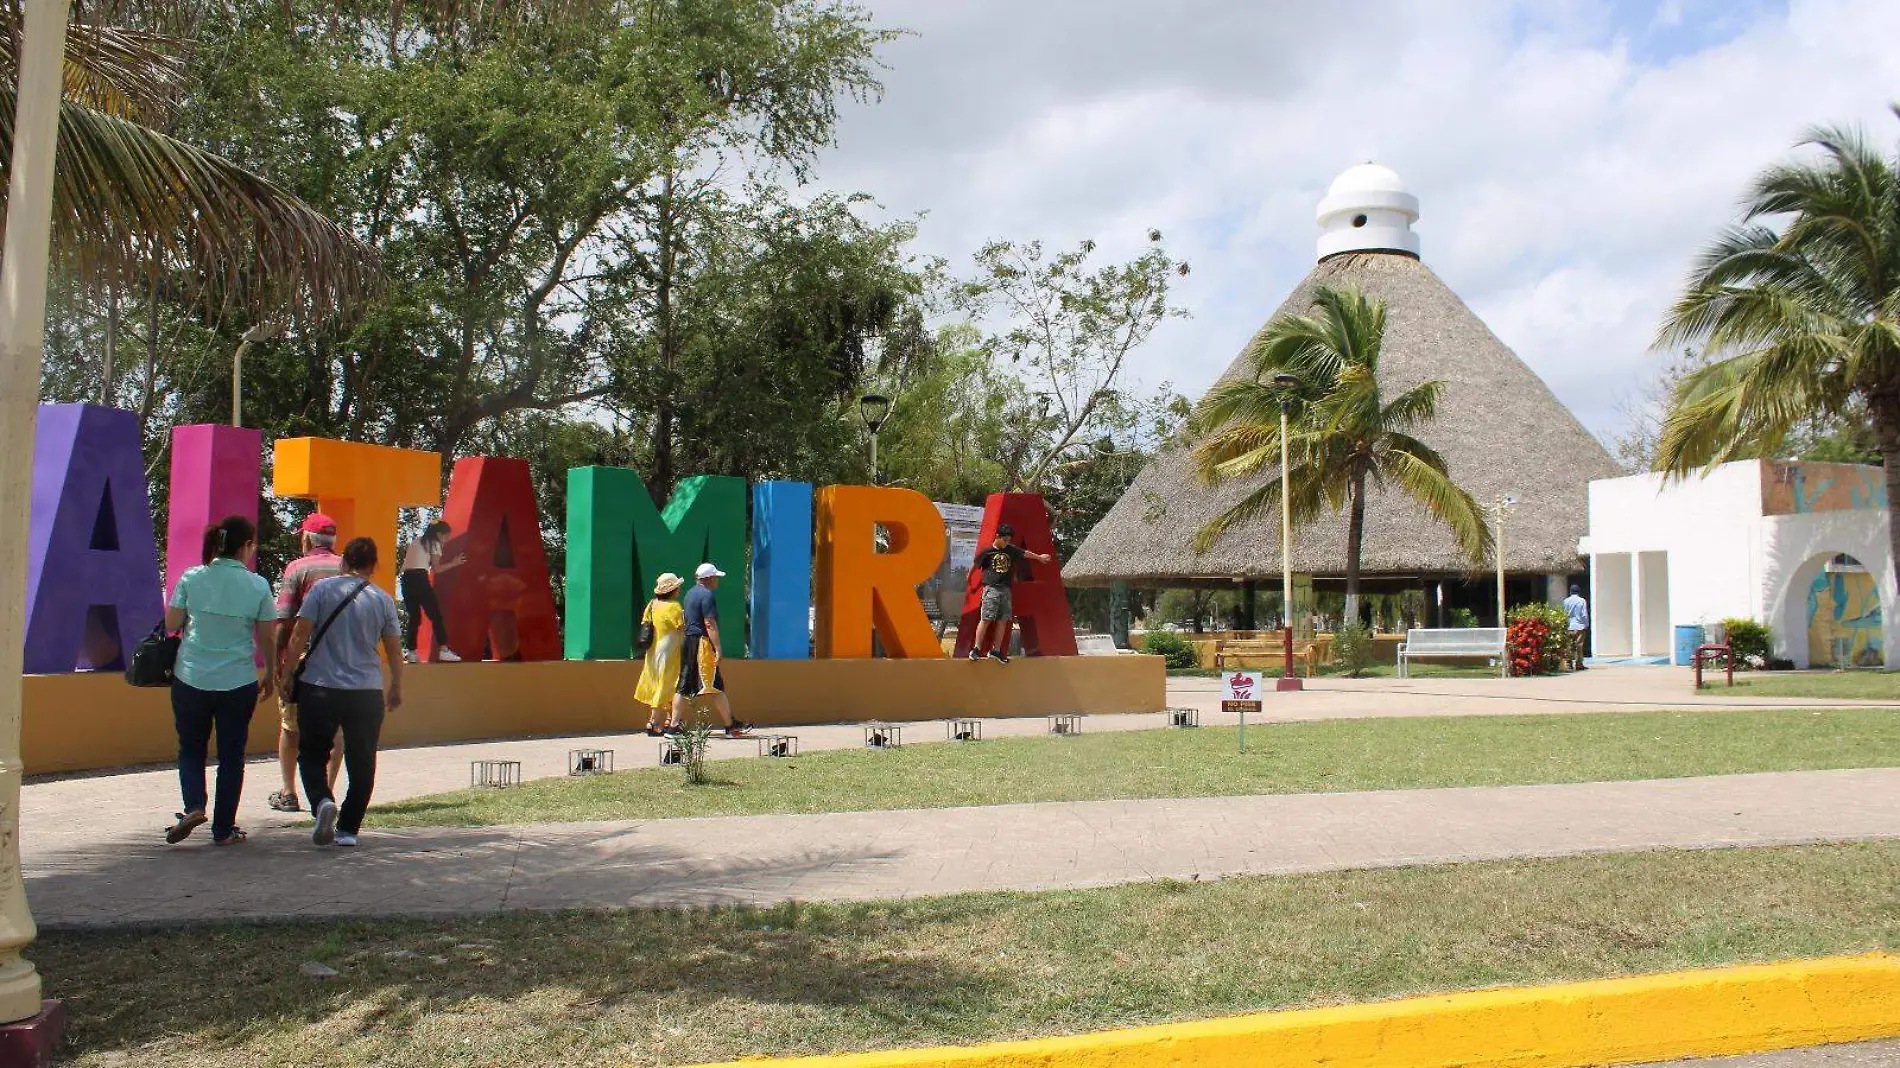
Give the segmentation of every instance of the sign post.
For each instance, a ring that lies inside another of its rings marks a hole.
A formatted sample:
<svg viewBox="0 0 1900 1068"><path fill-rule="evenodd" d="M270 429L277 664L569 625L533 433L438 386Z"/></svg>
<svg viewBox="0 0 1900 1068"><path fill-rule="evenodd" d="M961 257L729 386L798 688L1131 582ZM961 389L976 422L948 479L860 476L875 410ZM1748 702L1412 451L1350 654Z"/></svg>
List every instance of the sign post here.
<svg viewBox="0 0 1900 1068"><path fill-rule="evenodd" d="M1239 719L1238 743L1240 752L1245 752L1245 731L1246 717L1249 712L1259 714L1261 710L1261 677L1258 672L1236 671L1223 675L1222 712L1238 713Z"/></svg>

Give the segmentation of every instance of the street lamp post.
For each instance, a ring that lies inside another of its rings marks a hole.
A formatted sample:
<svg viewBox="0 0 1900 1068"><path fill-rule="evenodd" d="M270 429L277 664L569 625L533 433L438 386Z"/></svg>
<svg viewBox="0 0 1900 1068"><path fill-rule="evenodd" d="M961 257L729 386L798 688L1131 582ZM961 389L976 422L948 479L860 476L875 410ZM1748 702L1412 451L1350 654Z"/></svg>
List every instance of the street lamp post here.
<svg viewBox="0 0 1900 1068"><path fill-rule="evenodd" d="M1277 393L1280 409L1282 530L1283 654L1283 673L1276 686L1277 692L1297 692L1304 688L1294 671L1293 604L1291 560L1290 471L1289 410L1294 392L1301 383L1291 374L1282 373L1274 376L1273 386Z"/></svg>
<svg viewBox="0 0 1900 1068"><path fill-rule="evenodd" d="M889 397L874 393L868 393L859 398L860 414L870 433L870 452L871 480L873 485L878 484L878 459L877 452L879 431L887 420L892 403Z"/></svg>
<svg viewBox="0 0 1900 1068"><path fill-rule="evenodd" d="M1496 571L1496 591L1499 627L1506 631L1507 641L1501 667L1503 677L1509 678L1511 657L1508 642L1508 631L1506 599L1504 521L1509 511L1517 502L1516 497L1507 495L1499 498L1492 506L1493 515L1494 551Z"/></svg>

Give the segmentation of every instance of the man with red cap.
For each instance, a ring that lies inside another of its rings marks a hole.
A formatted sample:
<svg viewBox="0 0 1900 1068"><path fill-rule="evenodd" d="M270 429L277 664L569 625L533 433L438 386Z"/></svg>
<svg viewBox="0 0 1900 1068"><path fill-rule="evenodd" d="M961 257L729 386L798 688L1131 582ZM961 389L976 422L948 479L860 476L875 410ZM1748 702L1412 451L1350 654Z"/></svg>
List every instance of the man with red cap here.
<svg viewBox="0 0 1900 1068"><path fill-rule="evenodd" d="M342 573L343 563L335 548L338 531L336 520L318 511L306 517L300 527L301 555L286 566L277 590L276 607L278 620L275 649L278 665L274 665L274 673L282 668L281 663L299 612L310 589L318 582ZM286 693L279 693L280 727L279 754L283 788L269 796L270 808L282 812L298 812L301 808L296 791L299 738L297 709ZM330 782L335 782L342 759L342 747L334 747L329 772Z"/></svg>

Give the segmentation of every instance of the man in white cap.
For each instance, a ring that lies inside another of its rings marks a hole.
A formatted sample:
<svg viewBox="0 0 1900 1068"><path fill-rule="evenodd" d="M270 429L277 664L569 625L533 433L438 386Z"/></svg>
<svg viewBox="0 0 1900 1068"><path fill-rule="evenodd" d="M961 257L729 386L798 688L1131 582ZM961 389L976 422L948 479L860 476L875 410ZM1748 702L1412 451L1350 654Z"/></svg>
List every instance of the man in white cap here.
<svg viewBox="0 0 1900 1068"><path fill-rule="evenodd" d="M723 687L719 666L720 639L715 591L725 573L708 561L695 570L696 585L683 598L684 621L680 676L674 702L673 723L683 724L689 703L702 700L711 705L724 723L726 736L732 738L746 737L751 727L733 718Z"/></svg>

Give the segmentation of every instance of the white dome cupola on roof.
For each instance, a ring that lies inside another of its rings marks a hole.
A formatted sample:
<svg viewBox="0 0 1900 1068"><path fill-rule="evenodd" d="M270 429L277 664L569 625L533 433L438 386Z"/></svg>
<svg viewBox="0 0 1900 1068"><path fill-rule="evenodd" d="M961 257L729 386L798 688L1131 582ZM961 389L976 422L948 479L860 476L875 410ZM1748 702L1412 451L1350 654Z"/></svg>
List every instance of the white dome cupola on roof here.
<svg viewBox="0 0 1900 1068"><path fill-rule="evenodd" d="M1405 190L1402 180L1392 169L1368 161L1344 171L1332 183L1315 213L1320 229L1317 252L1319 260L1347 252L1387 252L1419 257L1419 239L1410 227L1419 217L1419 200Z"/></svg>

